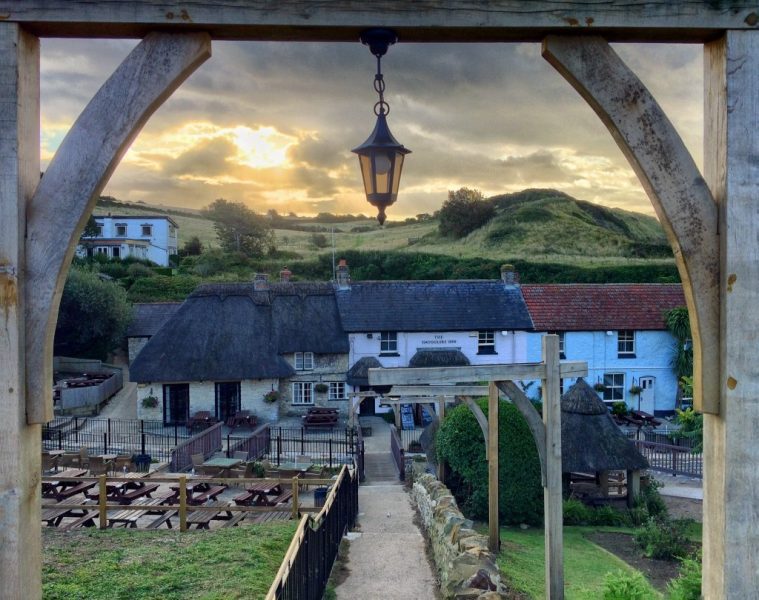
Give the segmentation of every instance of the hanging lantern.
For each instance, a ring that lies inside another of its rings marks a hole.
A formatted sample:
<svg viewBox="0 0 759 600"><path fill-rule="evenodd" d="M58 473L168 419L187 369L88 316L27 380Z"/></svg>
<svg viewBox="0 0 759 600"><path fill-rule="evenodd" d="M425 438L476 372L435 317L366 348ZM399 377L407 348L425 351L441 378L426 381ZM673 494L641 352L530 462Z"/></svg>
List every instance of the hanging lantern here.
<svg viewBox="0 0 759 600"><path fill-rule="evenodd" d="M389 112L389 106L384 99L385 86L381 69L381 57L386 53L389 46L398 40L394 31L385 29L372 29L361 33L361 40L377 58L377 73L375 77L374 87L380 97L374 108L377 122L369 138L362 144L351 151L358 154L367 201L378 208L378 220L382 225L386 219L385 209L396 201L398 193L401 174L405 155L411 152L394 138L387 124L386 116Z"/></svg>

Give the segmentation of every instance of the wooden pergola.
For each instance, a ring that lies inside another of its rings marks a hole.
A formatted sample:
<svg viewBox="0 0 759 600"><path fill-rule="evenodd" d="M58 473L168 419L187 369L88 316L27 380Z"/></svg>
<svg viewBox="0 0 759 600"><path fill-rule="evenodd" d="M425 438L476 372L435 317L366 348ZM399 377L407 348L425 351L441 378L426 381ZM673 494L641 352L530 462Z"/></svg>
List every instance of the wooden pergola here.
<svg viewBox="0 0 759 600"><path fill-rule="evenodd" d="M635 170L656 211L674 251L691 318L695 361L694 403L705 414L703 591L706 598L752 598L759 551L759 445L753 440L759 425L759 376L753 356L759 335L759 279L757 207L759 139L759 6L751 2L609 0L605 1L522 0L383 2L281 0L275 3L252 0L161 2L149 0L0 0L0 481L0 598L40 598L40 424L52 418L51 384L52 340L62 288L77 240L97 198L128 147L152 113L211 53L211 40L342 41L355 43L365 27L393 27L406 42L478 42L541 41L544 56L598 114ZM39 124L39 40L41 36L96 38L127 37L143 39L84 109L40 181ZM667 117L639 79L610 48L609 41L700 43L705 51L705 172L702 176Z"/></svg>

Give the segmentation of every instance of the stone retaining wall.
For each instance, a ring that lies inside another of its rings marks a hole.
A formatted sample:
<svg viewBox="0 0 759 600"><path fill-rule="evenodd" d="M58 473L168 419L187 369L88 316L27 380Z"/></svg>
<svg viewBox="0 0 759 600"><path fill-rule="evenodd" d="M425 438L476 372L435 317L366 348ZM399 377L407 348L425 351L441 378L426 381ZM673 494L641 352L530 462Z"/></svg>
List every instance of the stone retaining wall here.
<svg viewBox="0 0 759 600"><path fill-rule="evenodd" d="M464 600L493 600L506 597L495 557L488 549L488 541L486 537L473 531L473 523L462 515L450 490L431 474L421 474L415 478L411 494L416 504L425 530L431 545L434 560L440 579L443 597L447 599Z"/></svg>

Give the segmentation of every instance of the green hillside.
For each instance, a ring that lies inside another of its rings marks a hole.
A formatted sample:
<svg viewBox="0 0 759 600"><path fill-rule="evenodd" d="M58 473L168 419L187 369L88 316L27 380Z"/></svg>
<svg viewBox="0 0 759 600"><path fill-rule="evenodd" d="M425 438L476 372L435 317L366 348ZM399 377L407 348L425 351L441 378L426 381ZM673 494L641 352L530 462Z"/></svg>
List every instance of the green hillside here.
<svg viewBox="0 0 759 600"><path fill-rule="evenodd" d="M337 253L389 251L444 255L459 259L483 258L497 261L527 259L532 262L559 263L579 266L645 264L673 265L672 253L656 218L638 213L610 208L575 199L565 193L548 189L529 189L521 192L496 196L486 199L496 207L495 217L478 229L458 240L441 235L438 230L438 219L433 216L425 220L409 219L404 222L389 222L381 228L374 219L358 217L354 220L336 219L331 222L326 214L315 218L277 216L274 226L277 248L292 259L312 260L322 255L331 255L333 238ZM198 236L206 248L219 247L212 223L197 212L163 208L149 205L122 203L108 197L99 203L96 214L168 214L179 224L180 246L192 236ZM324 235L320 245L313 238L317 235Z"/></svg>

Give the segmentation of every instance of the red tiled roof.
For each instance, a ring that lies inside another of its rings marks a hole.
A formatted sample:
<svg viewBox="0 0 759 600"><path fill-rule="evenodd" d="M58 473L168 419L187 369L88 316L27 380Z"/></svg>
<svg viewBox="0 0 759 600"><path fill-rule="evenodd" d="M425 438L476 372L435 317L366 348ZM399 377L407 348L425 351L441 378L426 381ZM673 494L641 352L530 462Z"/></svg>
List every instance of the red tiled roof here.
<svg viewBox="0 0 759 600"><path fill-rule="evenodd" d="M543 285L523 284L521 288L536 331L586 331L630 329L635 330L666 330L664 314L670 309L686 305L681 284L549 284Z"/></svg>

